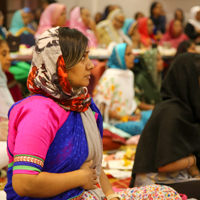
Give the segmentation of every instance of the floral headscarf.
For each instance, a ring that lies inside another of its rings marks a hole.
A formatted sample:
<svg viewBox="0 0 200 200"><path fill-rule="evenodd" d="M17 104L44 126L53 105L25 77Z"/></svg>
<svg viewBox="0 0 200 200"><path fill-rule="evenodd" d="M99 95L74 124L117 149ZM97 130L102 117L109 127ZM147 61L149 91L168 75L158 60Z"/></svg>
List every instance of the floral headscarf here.
<svg viewBox="0 0 200 200"><path fill-rule="evenodd" d="M70 84L68 80L68 76L66 71L67 67L65 64L61 50L59 42L59 36L58 27L56 27L44 32L38 41L36 45L35 49L33 53L33 58L27 82L27 86L30 91L35 94L40 94L48 97L52 99L56 102L62 107L66 110L76 111L79 112L83 112L87 110L91 103L91 98L88 92L86 87L79 88L78 90L74 90Z"/></svg>

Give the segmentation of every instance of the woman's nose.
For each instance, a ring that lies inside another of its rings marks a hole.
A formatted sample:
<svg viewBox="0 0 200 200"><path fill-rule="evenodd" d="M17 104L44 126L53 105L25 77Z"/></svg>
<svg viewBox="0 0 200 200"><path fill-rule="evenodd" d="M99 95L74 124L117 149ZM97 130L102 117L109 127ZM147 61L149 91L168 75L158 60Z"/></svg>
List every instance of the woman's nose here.
<svg viewBox="0 0 200 200"><path fill-rule="evenodd" d="M88 60L86 64L87 71L88 70L92 70L94 67L94 65L92 61L88 58Z"/></svg>

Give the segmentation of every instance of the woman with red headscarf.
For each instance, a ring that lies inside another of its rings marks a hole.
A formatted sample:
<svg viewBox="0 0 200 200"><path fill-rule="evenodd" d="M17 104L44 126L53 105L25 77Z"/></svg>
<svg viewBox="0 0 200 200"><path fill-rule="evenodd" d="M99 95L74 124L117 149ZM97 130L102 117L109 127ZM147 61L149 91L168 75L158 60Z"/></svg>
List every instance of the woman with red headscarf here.
<svg viewBox="0 0 200 200"><path fill-rule="evenodd" d="M160 44L162 45L166 42L171 44L172 47L177 48L180 43L185 40L188 40L188 36L187 35L183 33L183 29L182 24L180 20L176 19L177 20L173 20L170 24L168 31L165 33L161 39Z"/></svg>
<svg viewBox="0 0 200 200"><path fill-rule="evenodd" d="M156 43L156 39L154 34L153 32L154 24L153 26L153 21L150 19L146 17L145 17L138 19L138 29L141 36L141 42L145 47L149 47L154 43Z"/></svg>

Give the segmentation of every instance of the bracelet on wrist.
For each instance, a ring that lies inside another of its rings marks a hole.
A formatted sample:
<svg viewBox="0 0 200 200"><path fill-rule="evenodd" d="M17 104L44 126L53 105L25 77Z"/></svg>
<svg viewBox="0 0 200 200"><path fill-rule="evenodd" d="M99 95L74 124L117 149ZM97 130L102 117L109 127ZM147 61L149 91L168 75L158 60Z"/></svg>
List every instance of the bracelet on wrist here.
<svg viewBox="0 0 200 200"><path fill-rule="evenodd" d="M112 194L108 196L107 195L107 200L110 200L114 198L119 198L117 199L122 200L122 198L119 194L115 193L116 194Z"/></svg>

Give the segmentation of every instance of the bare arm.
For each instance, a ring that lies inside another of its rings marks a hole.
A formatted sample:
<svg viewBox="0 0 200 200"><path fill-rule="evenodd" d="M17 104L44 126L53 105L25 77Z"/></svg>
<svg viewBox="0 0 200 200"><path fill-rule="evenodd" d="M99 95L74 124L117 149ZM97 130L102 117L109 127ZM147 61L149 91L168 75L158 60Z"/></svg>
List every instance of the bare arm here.
<svg viewBox="0 0 200 200"><path fill-rule="evenodd" d="M154 105L148 104L141 102L140 103L138 106L139 109L142 110L152 110L154 107Z"/></svg>
<svg viewBox="0 0 200 200"><path fill-rule="evenodd" d="M93 169L89 169L93 162L89 161L91 162L84 163L81 168L80 170L72 171L74 172L60 173L61 174L54 173L42 172L37 175L19 174L17 174L13 175L12 182L13 188L18 195L21 196L25 196L39 198L43 198L52 197L74 188L81 187L85 189L93 189L97 187L93 186L97 183L96 178L97 180L96 171Z"/></svg>
<svg viewBox="0 0 200 200"><path fill-rule="evenodd" d="M108 196L115 193L113 190L111 185L108 179L108 178L102 168L101 172L100 179L101 186L103 191L106 196ZM112 200L120 200L117 198L112 198Z"/></svg>

